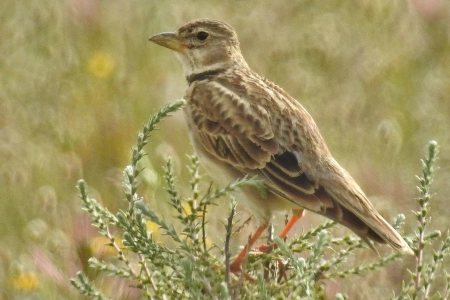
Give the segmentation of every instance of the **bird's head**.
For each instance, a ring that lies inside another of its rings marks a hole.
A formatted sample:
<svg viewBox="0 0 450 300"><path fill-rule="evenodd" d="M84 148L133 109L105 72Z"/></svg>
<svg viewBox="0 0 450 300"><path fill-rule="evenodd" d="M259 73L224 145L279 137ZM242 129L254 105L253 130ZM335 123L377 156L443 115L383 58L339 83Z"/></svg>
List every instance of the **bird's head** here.
<svg viewBox="0 0 450 300"><path fill-rule="evenodd" d="M239 43L236 33L232 27L222 22L208 19L193 20L180 28L175 32L168 32L162 33L152 36L149 40L164 47L174 50L183 67L186 76L219 69L225 69L230 67L235 64L247 66L240 52Z"/></svg>

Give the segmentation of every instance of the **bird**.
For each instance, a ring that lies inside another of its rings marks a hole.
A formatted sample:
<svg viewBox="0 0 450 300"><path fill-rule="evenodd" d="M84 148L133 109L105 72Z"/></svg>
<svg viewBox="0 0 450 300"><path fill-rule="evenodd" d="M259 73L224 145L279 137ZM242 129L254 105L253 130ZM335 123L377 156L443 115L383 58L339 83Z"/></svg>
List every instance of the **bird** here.
<svg viewBox="0 0 450 300"><path fill-rule="evenodd" d="M332 156L314 120L302 105L279 86L261 76L250 68L242 54L236 31L225 22L209 19L198 19L187 23L174 32L165 32L154 35L148 40L174 51L182 66L187 83L184 99L187 105L183 109L192 145L204 168L214 181L220 184L227 184L245 176L256 176L263 182L266 192L262 193L260 188L245 186L238 191L239 200L261 223L247 244L231 265L232 272L240 272L248 247L252 247L270 223L275 211L292 210L293 215L279 235L283 239L306 210L329 218L349 228L373 248L369 240L390 245L393 249L402 253L415 254L404 239L379 213L352 177Z"/></svg>

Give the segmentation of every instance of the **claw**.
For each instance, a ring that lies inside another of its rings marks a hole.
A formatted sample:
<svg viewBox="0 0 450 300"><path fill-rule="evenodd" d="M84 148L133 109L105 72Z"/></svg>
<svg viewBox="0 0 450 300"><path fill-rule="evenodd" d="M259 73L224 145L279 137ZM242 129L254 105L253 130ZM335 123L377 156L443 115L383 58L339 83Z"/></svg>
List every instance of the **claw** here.
<svg viewBox="0 0 450 300"><path fill-rule="evenodd" d="M236 264L236 262L235 262L230 265L230 271L234 274L238 276L241 276L246 280L252 283L257 283L257 280L256 280L249 275L245 272L243 272L241 266L240 268L240 264Z"/></svg>

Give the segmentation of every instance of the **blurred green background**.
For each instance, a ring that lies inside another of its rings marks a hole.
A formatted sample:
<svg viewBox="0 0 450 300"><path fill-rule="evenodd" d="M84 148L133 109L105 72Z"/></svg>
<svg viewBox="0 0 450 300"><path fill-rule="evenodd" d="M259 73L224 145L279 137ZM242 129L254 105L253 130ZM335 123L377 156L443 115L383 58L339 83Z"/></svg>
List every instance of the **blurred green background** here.
<svg viewBox="0 0 450 300"><path fill-rule="evenodd" d="M433 227L445 231L450 223L447 211L450 167L450 2L445 0L279 1L171 1L31 0L27 1L1 0L0 6L0 299L81 299L68 281L78 270L86 268L86 260L90 255L107 256L103 240L97 236L81 206L75 186L78 179L84 178L91 187L90 192L113 212L126 206L121 189L122 169L130 162L130 149L135 143L138 130L161 105L182 97L186 85L181 68L171 51L147 42L150 36L163 31L173 31L192 19L207 17L226 21L237 30L244 56L254 70L281 86L303 104L316 121L335 158L348 170L371 198L378 209L390 220L400 212L407 216L406 233L411 233L415 223L411 210L416 208L415 174L419 174L428 140L435 139L441 146L439 167L434 187L436 194L432 204ZM186 154L192 154L181 112L165 121L146 148L148 154L143 191L150 202L162 191L160 175L165 156L173 155L180 181L187 177ZM382 275L372 287L333 282L335 289L367 299L376 299L400 285L397 278ZM134 300L137 292L125 284L115 286L115 295ZM164 210L165 204L159 201L152 206ZM308 219L300 225L309 228ZM310 214L309 219L320 220Z"/></svg>

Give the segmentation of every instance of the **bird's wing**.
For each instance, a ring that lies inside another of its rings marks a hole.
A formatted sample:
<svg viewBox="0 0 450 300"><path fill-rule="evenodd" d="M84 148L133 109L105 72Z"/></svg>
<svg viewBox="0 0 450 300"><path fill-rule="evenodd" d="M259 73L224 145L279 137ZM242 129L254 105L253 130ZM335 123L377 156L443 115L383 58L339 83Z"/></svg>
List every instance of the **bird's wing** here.
<svg viewBox="0 0 450 300"><path fill-rule="evenodd" d="M351 229L364 239L370 238L378 242L386 242L398 250L409 249L401 237L378 213L347 172L338 165L331 156L313 120L303 107L279 87L267 81L262 81L265 85L261 86L257 81L247 81L245 88L226 80L196 82L191 92L189 107L191 119L204 148L214 157L229 164L245 173L258 174L265 182L271 192L302 207L325 216L338 222ZM320 179L320 172L330 172L326 180Z"/></svg>
<svg viewBox="0 0 450 300"><path fill-rule="evenodd" d="M271 160L271 156L279 151L279 146L270 127L266 126L270 123L270 115L264 108L253 104L240 97L219 83L211 81L197 83L192 92L189 103L190 117L208 151L219 159L226 161L240 169L261 169Z"/></svg>
<svg viewBox="0 0 450 300"><path fill-rule="evenodd" d="M283 125L273 117L280 113L272 111L281 108L270 107L272 100L269 95L257 87L250 84L250 90L242 91L235 87L225 85L221 82L213 81L198 82L192 89L188 108L191 120L198 138L206 151L217 159L229 164L245 173L257 174L266 181L269 188L275 193L291 201L297 201L290 198L290 194L304 195L306 203L297 203L301 206L320 213L324 206L334 205L327 199L320 199L314 196L318 188L317 183L309 178L302 165L290 149L296 142L297 137L288 131L295 131L287 125ZM248 97L255 97L264 102L252 101ZM302 143L297 140L297 145ZM286 112L290 111L286 107Z"/></svg>

